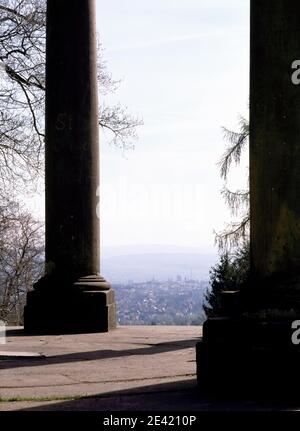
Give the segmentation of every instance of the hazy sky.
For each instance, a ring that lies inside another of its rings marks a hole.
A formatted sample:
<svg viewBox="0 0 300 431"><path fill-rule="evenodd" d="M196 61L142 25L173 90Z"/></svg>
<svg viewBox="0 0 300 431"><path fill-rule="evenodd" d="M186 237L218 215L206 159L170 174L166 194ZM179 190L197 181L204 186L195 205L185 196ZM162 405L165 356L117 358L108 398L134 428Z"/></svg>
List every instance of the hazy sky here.
<svg viewBox="0 0 300 431"><path fill-rule="evenodd" d="M128 107L128 112L144 121L144 125L138 128L139 139L135 142L135 149L124 154L121 150L109 145L109 135L101 133L101 236L102 256L106 257L109 247L135 245L147 246L140 250L151 250L151 245L194 247L209 252L217 252L214 243L214 230L221 230L231 218L228 210L220 195L223 184L219 176L218 162L225 148L222 126L235 130L238 126L238 115L248 116L249 74L249 1L231 0L122 0L97 0L97 25L104 51L103 57L114 79L122 82L115 95L101 97L101 103ZM28 197L28 206L41 218L44 214L43 197ZM247 171L236 170L231 178L232 187L242 188L246 185Z"/></svg>
<svg viewBox="0 0 300 431"><path fill-rule="evenodd" d="M144 125L138 129L139 140L135 142L135 150L124 153L107 144L108 136L101 136L101 170L102 186L101 241L103 247L130 244L165 244L183 246L195 246L209 251L215 246L213 230L222 228L230 216L220 196L221 184L217 163L224 149L222 126L237 129L238 114L247 116L249 89L249 1L230 0L113 0L97 0L97 24L108 68L115 79L123 79L116 95L105 99L105 103L119 103L128 107L129 112L143 119ZM245 184L246 173L237 172L233 181L241 187Z"/></svg>

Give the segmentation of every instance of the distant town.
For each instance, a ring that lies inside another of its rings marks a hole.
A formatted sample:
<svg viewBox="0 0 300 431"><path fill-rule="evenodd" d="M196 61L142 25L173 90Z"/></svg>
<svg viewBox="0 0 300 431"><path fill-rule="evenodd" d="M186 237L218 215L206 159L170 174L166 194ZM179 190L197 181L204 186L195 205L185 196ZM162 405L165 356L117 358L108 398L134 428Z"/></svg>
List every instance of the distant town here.
<svg viewBox="0 0 300 431"><path fill-rule="evenodd" d="M191 279L178 275L175 280L171 279L165 281L161 281L154 279L144 282L135 282L130 280L126 283L113 284L116 295L118 325L201 325L205 319L205 314L202 307L205 293L209 286L208 281L202 281Z"/></svg>

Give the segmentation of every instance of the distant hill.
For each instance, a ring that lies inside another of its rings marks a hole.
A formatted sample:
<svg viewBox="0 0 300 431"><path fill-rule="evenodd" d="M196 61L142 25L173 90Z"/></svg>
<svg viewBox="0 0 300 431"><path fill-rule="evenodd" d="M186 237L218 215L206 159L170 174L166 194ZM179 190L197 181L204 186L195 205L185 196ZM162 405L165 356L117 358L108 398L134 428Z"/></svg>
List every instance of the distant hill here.
<svg viewBox="0 0 300 431"><path fill-rule="evenodd" d="M133 250L124 248L120 255L112 255L112 249L107 254L103 253L101 261L101 272L110 282L123 283L129 280L137 282L141 282L153 279L153 278L164 281L172 278L174 279L178 276L202 280L207 280L209 276L209 270L215 263L217 259L217 255L212 253L196 252L190 252L190 248L186 248L182 253L182 248L169 246L171 248L159 246L159 249L152 245L151 252L132 253ZM133 251L138 251L136 247Z"/></svg>

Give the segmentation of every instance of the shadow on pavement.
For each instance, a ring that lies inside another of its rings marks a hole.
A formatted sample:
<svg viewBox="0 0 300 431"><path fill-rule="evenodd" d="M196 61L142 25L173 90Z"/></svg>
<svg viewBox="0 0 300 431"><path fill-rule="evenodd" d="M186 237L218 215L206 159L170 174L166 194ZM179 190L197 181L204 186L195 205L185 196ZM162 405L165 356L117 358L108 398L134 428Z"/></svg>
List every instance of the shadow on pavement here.
<svg viewBox="0 0 300 431"><path fill-rule="evenodd" d="M10 328L5 330L6 336L7 338L14 337L25 337L26 335L26 334L23 328L19 327L12 329Z"/></svg>
<svg viewBox="0 0 300 431"><path fill-rule="evenodd" d="M109 392L104 394L86 397L70 401L44 404L37 407L24 408L17 411L123 411L174 411L178 412L183 411L217 411L224 412L263 411L265 412L287 410L289 407L282 402L260 402L249 399L220 399L206 396L197 388L195 380L185 380L177 382L151 385L127 390Z"/></svg>
<svg viewBox="0 0 300 431"><path fill-rule="evenodd" d="M165 342L151 345L148 347L137 348L122 350L102 350L100 349L95 351L79 352L71 353L46 357L42 359L35 359L30 361L22 359L18 360L6 360L0 361L0 369L5 369L48 365L86 361L92 361L138 355L150 355L179 350L193 348L199 339L191 339L189 340L184 340Z"/></svg>

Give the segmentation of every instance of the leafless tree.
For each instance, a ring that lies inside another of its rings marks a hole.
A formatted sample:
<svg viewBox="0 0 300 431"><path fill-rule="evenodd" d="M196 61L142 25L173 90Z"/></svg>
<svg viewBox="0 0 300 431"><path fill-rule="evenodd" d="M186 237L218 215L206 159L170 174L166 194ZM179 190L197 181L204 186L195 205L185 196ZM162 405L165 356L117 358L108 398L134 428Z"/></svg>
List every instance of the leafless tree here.
<svg viewBox="0 0 300 431"><path fill-rule="evenodd" d="M46 0L0 0L0 319L6 319L13 314L20 318L26 292L39 277L43 268L42 262L43 246L43 226L16 202L15 196L37 185L37 179L43 175L45 86ZM123 149L133 147L137 127L142 124L140 120L128 114L126 109L119 106L108 106L103 103L99 111L99 125L108 132L110 142ZM98 75L100 94L100 100L105 101L105 96L117 90L119 82L112 79L103 60L102 47L98 43Z"/></svg>
<svg viewBox="0 0 300 431"><path fill-rule="evenodd" d="M18 204L13 201L6 200L0 209L0 319L8 321L12 319L18 324L22 323L23 308L25 301L27 291L32 288L33 283L38 280L43 271L43 228L42 224L34 220L32 216Z"/></svg>
<svg viewBox="0 0 300 431"><path fill-rule="evenodd" d="M45 64L46 4L46 0L0 0L0 177L1 181L0 190L8 190L15 189L17 184L32 181L33 177L41 172L43 164L44 132ZM122 148L131 147L136 134L136 128L143 123L138 119L128 114L126 109L118 105L110 107L103 104L100 108L99 117L99 123L111 136L111 142ZM119 82L113 80L102 60L102 49L99 43L98 52L98 75L101 100L109 93L113 92L117 89Z"/></svg>

